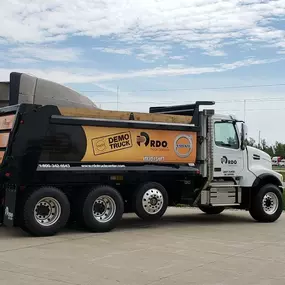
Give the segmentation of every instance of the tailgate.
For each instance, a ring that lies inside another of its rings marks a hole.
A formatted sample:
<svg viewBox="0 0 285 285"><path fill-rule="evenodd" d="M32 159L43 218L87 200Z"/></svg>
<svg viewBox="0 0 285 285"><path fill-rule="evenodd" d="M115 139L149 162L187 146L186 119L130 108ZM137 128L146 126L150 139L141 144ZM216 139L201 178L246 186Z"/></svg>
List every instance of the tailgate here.
<svg viewBox="0 0 285 285"><path fill-rule="evenodd" d="M0 108L0 170L2 166L3 168L3 163L7 154L8 154L9 150L8 146L9 146L10 141L12 138L14 129L15 129L17 114L18 116L19 105L14 105L16 106L11 106ZM4 200L5 190L3 182L4 182L3 179L4 173L0 173L1 182L0 183L0 225L2 224L4 216L4 206L5 202Z"/></svg>
<svg viewBox="0 0 285 285"><path fill-rule="evenodd" d="M17 112L19 108L18 104L17 106L12 106L1 108L0 109L0 166L4 160L7 153L8 148L10 139L11 139L15 124L17 116Z"/></svg>

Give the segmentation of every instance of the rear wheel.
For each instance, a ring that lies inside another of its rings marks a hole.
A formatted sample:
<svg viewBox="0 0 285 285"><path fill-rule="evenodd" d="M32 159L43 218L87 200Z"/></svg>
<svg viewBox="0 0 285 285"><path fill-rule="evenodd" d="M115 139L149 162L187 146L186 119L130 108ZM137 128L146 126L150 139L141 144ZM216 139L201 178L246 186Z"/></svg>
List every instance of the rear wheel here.
<svg viewBox="0 0 285 285"><path fill-rule="evenodd" d="M83 225L89 230L93 232L106 232L111 230L115 228L121 219L124 211L124 203L122 198L118 191L112 187L103 185L95 188L88 192L82 199L80 209L79 217Z"/></svg>
<svg viewBox="0 0 285 285"><path fill-rule="evenodd" d="M133 198L133 204L134 210L138 217L144 220L156 220L162 217L166 210L168 205L168 194L165 188L161 184L154 182L149 182L140 186L136 191Z"/></svg>
<svg viewBox="0 0 285 285"><path fill-rule="evenodd" d="M216 215L222 213L225 209L225 207L220 207L206 206L200 205L199 208L201 211L207 214L212 215Z"/></svg>
<svg viewBox="0 0 285 285"><path fill-rule="evenodd" d="M70 213L70 206L69 201L65 194L57 188L51 187L42 187L31 192L28 197L24 198L22 202L20 222L20 226L22 229L30 234L37 236L50 236L54 235L62 229L66 224L68 220Z"/></svg>
<svg viewBox="0 0 285 285"><path fill-rule="evenodd" d="M261 188L253 198L251 207L249 211L251 215L256 221L261 222L273 222L277 220L280 216L283 210L283 201L281 192L278 187L272 184L267 184Z"/></svg>

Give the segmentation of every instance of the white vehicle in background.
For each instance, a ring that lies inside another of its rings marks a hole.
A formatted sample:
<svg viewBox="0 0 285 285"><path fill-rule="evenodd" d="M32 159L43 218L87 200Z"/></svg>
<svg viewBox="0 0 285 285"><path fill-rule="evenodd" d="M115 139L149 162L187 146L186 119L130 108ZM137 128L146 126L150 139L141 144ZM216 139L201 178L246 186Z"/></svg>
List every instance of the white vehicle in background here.
<svg viewBox="0 0 285 285"><path fill-rule="evenodd" d="M279 163L278 165L281 167L285 167L285 159L282 159Z"/></svg>
<svg viewBox="0 0 285 285"><path fill-rule="evenodd" d="M281 158L278 156L274 157L272 157L272 166L279 166L279 165Z"/></svg>

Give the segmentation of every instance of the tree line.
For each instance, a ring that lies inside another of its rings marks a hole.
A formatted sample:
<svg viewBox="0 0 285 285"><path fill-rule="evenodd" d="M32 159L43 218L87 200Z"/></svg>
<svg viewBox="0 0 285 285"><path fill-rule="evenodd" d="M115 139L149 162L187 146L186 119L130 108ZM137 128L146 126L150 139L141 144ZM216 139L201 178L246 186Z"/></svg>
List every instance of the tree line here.
<svg viewBox="0 0 285 285"><path fill-rule="evenodd" d="M268 144L265 139L263 139L258 143L252 138L250 137L246 142L248 146L251 146L259 149L265 152L271 156L271 157L276 156L280 156L285 158L285 144L284 144L280 142L275 142L275 144L271 145Z"/></svg>

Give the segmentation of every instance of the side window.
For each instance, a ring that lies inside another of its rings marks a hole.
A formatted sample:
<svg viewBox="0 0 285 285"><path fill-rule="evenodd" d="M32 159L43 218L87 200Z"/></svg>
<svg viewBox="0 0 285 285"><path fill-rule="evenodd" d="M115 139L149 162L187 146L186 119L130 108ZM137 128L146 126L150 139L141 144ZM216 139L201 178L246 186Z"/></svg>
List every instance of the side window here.
<svg viewBox="0 0 285 285"><path fill-rule="evenodd" d="M237 134L233 124L229 122L216 122L215 125L215 142L217 146L230 148L234 149L238 149L239 147L239 142Z"/></svg>

